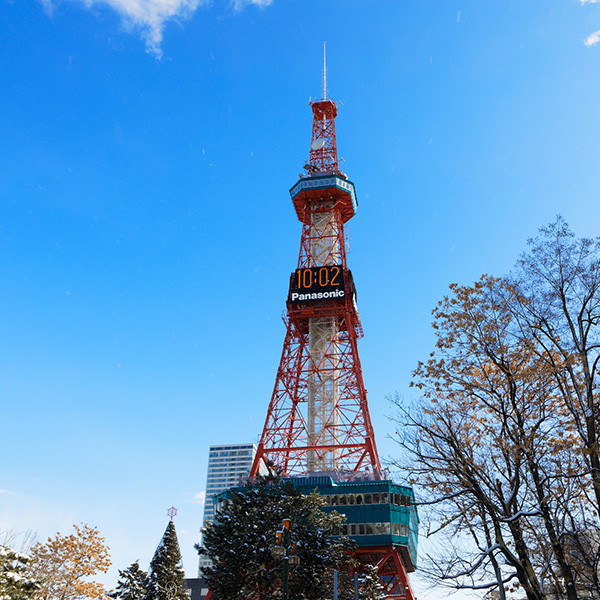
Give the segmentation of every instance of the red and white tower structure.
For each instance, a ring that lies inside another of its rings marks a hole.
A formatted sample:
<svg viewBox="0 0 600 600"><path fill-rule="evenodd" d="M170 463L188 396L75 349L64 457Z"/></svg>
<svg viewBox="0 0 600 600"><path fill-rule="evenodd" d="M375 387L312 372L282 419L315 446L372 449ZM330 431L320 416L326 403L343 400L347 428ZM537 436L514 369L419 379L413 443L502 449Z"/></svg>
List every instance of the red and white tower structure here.
<svg viewBox="0 0 600 600"><path fill-rule="evenodd" d="M311 103L313 118L310 152L304 173L290 191L296 214L302 226L298 264L291 276L287 305L285 342L264 427L251 470L251 477L265 472L277 473L313 490L318 480L317 490L328 500L326 510L345 504L348 534L358 543L352 555L362 564L376 567L388 600L415 600L407 574L415 570L418 521L412 488L398 486L383 477L370 418L357 344L362 332L352 274L347 265L346 223L356 214L357 204L354 184L339 170L335 131L336 103L327 97L324 65L323 98Z"/></svg>
<svg viewBox="0 0 600 600"><path fill-rule="evenodd" d="M352 275L347 266L345 225L355 215L357 204L354 184L339 170L335 132L336 104L326 96L326 71L324 66L323 99L311 103L313 120L309 161L305 166L306 174L291 188L290 192L297 216L302 225L302 231L298 264L290 279L290 289L287 302L286 335L273 393L251 474L255 475L264 470L275 471L284 476L291 476L322 472L333 472L350 481L359 473L370 471L376 479L381 478L381 469L370 419L357 345L362 332Z"/></svg>

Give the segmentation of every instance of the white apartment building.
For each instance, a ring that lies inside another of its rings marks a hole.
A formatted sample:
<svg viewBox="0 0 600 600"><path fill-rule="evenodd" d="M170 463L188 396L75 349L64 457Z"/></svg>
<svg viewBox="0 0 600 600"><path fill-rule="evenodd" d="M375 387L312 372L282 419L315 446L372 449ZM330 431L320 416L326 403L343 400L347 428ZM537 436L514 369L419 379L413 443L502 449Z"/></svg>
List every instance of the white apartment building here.
<svg viewBox="0 0 600 600"><path fill-rule="evenodd" d="M214 507L213 500L214 496L233 487L239 486L243 478L249 474L256 451L256 444L240 444L236 445L228 445L210 446L208 464L204 506L203 525L214 520ZM199 569L210 565L210 561L204 557L200 557Z"/></svg>

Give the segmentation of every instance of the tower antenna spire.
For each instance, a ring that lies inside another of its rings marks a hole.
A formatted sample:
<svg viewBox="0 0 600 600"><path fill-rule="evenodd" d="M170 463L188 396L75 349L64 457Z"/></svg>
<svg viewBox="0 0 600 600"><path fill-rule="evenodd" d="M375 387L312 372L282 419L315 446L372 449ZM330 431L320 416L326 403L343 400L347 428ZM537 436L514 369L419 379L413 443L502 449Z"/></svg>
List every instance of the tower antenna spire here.
<svg viewBox="0 0 600 600"><path fill-rule="evenodd" d="M326 42L324 42L323 59L323 99L327 99L326 73L327 75L326 62Z"/></svg>
<svg viewBox="0 0 600 600"><path fill-rule="evenodd" d="M335 102L327 97L326 41L323 47L323 98L310 103L313 111L313 124L309 160L304 168L311 174L329 172L338 172L338 162L334 120L337 115L337 108Z"/></svg>

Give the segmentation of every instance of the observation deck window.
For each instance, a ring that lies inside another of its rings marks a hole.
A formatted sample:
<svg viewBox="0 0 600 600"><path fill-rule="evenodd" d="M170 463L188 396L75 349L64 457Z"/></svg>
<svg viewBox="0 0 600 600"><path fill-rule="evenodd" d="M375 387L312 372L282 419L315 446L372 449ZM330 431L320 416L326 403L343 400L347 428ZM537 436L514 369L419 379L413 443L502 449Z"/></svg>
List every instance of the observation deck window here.
<svg viewBox="0 0 600 600"><path fill-rule="evenodd" d="M392 535L408 537L408 526L397 523L383 522L376 522L374 523L356 523L342 524L336 527L334 531L334 535L364 536L365 535Z"/></svg>

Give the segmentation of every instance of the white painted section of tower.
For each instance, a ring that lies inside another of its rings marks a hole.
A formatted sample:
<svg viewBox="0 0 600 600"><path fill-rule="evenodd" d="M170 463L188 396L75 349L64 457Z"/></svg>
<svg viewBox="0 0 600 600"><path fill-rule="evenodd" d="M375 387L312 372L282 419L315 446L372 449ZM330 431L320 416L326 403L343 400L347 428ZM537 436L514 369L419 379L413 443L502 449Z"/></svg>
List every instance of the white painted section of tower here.
<svg viewBox="0 0 600 600"><path fill-rule="evenodd" d="M310 371L308 383L308 397L307 420L309 439L309 444L322 446L339 444L339 349L338 338L339 330L337 318L333 317L309 318L309 343ZM311 219L310 266L314 267L340 264L339 231L340 225L334 217L332 212L313 212ZM313 450L307 453L307 472L333 471L338 469L338 450L324 451L320 457Z"/></svg>

